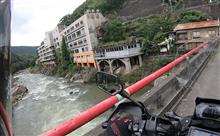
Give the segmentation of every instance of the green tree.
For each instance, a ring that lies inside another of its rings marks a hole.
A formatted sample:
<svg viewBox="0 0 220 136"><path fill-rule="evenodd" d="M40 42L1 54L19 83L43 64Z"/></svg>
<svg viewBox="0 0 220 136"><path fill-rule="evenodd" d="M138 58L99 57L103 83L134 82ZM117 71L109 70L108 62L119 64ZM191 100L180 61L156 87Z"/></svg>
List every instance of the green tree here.
<svg viewBox="0 0 220 136"><path fill-rule="evenodd" d="M66 38L62 37L61 52L61 62L63 69L67 69L69 64L71 64L70 52L68 51L67 46L65 40L65 39Z"/></svg>
<svg viewBox="0 0 220 136"><path fill-rule="evenodd" d="M102 4L100 4L98 8L104 13L109 13L110 12L115 11L121 7L125 1L126 0L103 0Z"/></svg>
<svg viewBox="0 0 220 136"><path fill-rule="evenodd" d="M104 32L105 30L103 41L106 42L117 41L115 42L122 40L126 39L125 38L125 28L122 23L123 22L121 22L117 20L110 20L105 24L104 28Z"/></svg>
<svg viewBox="0 0 220 136"><path fill-rule="evenodd" d="M83 15L87 9L99 9L102 13L107 14L112 13L118 10L123 4L126 0L86 0L85 2L76 9L74 10L72 14L65 15L60 21L59 24L62 24L67 26L69 25Z"/></svg>
<svg viewBox="0 0 220 136"><path fill-rule="evenodd" d="M199 11L187 11L182 13L181 13L178 20L177 21L178 23L182 23L195 22L204 21L208 19L212 19L211 16L208 15Z"/></svg>
<svg viewBox="0 0 220 136"><path fill-rule="evenodd" d="M173 29L175 22L171 19L169 15L165 16L166 15L163 15L159 16L153 16L148 19L142 29L143 33L144 41L143 51L147 54L155 53L159 53L160 49L158 45L160 43L165 40L165 39L173 30Z"/></svg>

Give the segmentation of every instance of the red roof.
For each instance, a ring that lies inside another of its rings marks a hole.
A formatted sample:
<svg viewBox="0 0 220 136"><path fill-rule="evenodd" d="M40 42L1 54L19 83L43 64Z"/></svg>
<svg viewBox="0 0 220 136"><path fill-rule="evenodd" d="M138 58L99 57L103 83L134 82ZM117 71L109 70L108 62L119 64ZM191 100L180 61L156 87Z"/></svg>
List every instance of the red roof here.
<svg viewBox="0 0 220 136"><path fill-rule="evenodd" d="M211 27L215 27L219 26L219 21L217 20L207 20L209 21L194 22L182 24L178 24L175 28L174 31L187 30L191 29L204 28Z"/></svg>

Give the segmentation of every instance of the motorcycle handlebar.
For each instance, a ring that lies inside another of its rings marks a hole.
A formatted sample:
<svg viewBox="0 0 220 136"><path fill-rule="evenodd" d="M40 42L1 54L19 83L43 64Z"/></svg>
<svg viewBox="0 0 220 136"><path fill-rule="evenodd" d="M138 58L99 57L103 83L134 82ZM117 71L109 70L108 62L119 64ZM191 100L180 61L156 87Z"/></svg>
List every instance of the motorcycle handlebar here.
<svg viewBox="0 0 220 136"><path fill-rule="evenodd" d="M153 116L155 117L152 117L148 120L141 120L137 122L131 122L128 127L129 131L136 135L141 135L146 134L150 136L153 135L163 135L176 136L179 131L180 131L179 127L168 120L161 118L157 117Z"/></svg>

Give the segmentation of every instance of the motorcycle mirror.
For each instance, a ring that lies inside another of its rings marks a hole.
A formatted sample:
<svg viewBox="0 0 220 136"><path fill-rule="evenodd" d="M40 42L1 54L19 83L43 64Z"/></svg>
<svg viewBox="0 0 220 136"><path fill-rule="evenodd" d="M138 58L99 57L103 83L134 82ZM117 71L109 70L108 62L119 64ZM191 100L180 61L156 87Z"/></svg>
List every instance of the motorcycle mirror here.
<svg viewBox="0 0 220 136"><path fill-rule="evenodd" d="M123 85L120 79L115 75L110 74L103 72L97 72L96 75L96 85L102 90L111 95L115 95L119 93L123 90Z"/></svg>

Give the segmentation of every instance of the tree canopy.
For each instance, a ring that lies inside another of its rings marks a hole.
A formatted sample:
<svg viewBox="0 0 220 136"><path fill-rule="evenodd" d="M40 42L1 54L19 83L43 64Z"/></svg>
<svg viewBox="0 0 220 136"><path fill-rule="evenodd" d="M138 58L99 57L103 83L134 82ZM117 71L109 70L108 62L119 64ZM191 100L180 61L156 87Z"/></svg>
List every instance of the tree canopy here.
<svg viewBox="0 0 220 136"><path fill-rule="evenodd" d="M60 21L59 24L65 25L67 26L69 25L83 15L86 10L89 9L96 9L94 10L98 9L104 14L106 14L116 11L122 6L125 1L126 0L86 0L86 1L75 10L74 10L72 14L68 14L63 17Z"/></svg>
<svg viewBox="0 0 220 136"><path fill-rule="evenodd" d="M211 16L209 16L206 14L199 11L188 11L181 13L178 20L177 21L178 23L182 23L195 22L204 21L208 19L212 19Z"/></svg>
<svg viewBox="0 0 220 136"><path fill-rule="evenodd" d="M66 41L65 43L65 39L66 38L62 37L61 51L60 54L60 61L63 68L63 69L67 69L69 64L71 64L70 52L69 51L67 48Z"/></svg>

